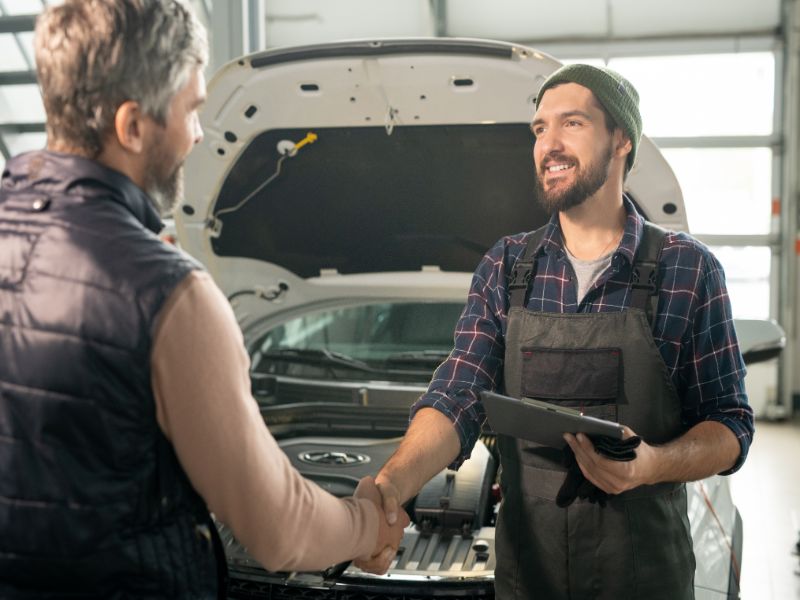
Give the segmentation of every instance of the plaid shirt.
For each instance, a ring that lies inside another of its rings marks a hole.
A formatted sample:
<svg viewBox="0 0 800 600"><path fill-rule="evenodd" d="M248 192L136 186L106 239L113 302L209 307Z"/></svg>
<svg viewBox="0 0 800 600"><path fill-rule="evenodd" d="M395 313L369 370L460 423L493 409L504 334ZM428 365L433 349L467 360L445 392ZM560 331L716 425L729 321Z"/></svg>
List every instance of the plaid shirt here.
<svg viewBox="0 0 800 600"><path fill-rule="evenodd" d="M660 260L662 277L653 335L682 403L681 421L687 428L704 420L720 421L731 429L740 441L741 453L730 474L743 464L754 432L753 417L744 388L745 368L736 337L722 267L708 249L688 234L668 232ZM456 468L468 457L485 421L485 413L478 397L480 390L495 390L502 385L509 296L508 285L514 265L522 257L531 232L502 238L485 255L474 274L466 306L456 326L453 351L435 372L427 392L413 405L411 417L422 407L434 407L452 420L461 442L461 453L451 467ZM642 234L644 221L627 198L624 202L627 218L623 237L610 265L589 290L584 298L578 303L574 271L565 254L559 221L554 214L535 253L536 276L531 287L527 308L533 311L557 313L619 312L629 306L631 295L629 284L632 262Z"/></svg>

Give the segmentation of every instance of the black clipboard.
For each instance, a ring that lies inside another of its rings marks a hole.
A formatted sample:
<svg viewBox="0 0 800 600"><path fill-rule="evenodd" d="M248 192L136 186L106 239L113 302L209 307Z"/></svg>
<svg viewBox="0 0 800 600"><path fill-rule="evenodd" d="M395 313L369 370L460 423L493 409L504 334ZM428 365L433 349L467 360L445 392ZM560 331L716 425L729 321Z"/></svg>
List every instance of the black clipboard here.
<svg viewBox="0 0 800 600"><path fill-rule="evenodd" d="M518 399L488 391L483 391L479 394L485 409L490 426L495 433L502 434L524 439L558 449L567 445L563 438L564 433L584 433L590 436L601 435L621 440L624 432L623 427L618 423L584 415L576 410L529 398Z"/></svg>

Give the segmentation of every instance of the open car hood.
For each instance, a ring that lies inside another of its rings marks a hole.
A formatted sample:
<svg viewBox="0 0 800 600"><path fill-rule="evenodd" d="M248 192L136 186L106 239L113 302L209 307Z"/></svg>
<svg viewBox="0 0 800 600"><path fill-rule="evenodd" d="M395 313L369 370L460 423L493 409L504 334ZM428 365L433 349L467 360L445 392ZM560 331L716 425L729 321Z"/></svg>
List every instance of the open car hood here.
<svg viewBox="0 0 800 600"><path fill-rule="evenodd" d="M276 313L340 299L380 297L439 299L464 299L471 274L486 250L500 237L537 228L548 220L533 197L532 135L529 130L536 94L546 77L561 63L531 48L500 42L464 39L401 39L346 42L272 50L247 56L226 65L211 79L202 121L205 137L188 158L185 202L176 211L176 228L182 247L203 262L233 304L242 327ZM644 136L635 165L626 182L626 191L648 219L669 229L688 230L683 197L674 173L652 142Z"/></svg>

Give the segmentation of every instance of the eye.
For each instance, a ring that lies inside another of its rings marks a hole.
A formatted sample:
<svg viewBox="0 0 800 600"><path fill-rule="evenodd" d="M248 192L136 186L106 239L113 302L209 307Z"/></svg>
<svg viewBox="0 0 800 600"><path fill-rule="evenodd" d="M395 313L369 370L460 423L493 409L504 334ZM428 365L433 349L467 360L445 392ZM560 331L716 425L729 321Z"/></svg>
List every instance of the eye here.
<svg viewBox="0 0 800 600"><path fill-rule="evenodd" d="M542 126L536 126L531 128L531 131L534 136L537 137L542 133L544 132L544 127Z"/></svg>

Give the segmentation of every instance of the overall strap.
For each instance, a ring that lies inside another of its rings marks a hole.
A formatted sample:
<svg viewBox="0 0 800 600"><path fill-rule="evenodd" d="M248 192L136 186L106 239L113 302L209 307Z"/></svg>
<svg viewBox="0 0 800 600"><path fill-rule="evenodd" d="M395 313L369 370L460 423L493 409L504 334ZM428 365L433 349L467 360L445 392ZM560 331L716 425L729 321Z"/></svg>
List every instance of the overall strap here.
<svg viewBox="0 0 800 600"><path fill-rule="evenodd" d="M547 224L534 231L531 235L522 256L518 259L513 268L508 288L510 295L510 307L525 307L530 283L535 277L535 264L534 255L544 236Z"/></svg>
<svg viewBox="0 0 800 600"><path fill-rule="evenodd" d="M667 234L666 230L645 220L641 240L634 259L631 276L631 298L630 307L644 310L652 327L656 313L660 283L658 265Z"/></svg>

